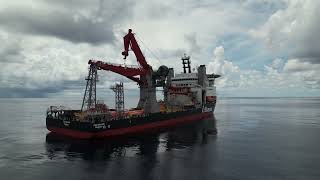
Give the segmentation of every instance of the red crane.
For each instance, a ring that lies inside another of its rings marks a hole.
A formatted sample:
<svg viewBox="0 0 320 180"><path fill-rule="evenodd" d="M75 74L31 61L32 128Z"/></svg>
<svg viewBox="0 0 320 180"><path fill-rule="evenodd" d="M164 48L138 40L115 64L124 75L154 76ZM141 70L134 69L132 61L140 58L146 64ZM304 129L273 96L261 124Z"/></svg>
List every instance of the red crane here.
<svg viewBox="0 0 320 180"><path fill-rule="evenodd" d="M131 29L129 29L128 34L124 36L124 50L121 55L124 55L124 60L129 54L129 47L131 47L131 49L134 53L136 57L139 66L124 66L120 64L116 64L99 61L91 60L89 60L88 64L92 64L97 66L98 69L101 69L114 72L124 76L136 82L140 85L144 85L147 83L145 79L146 78L141 78L148 74L152 73L152 67L147 63L145 58L133 34ZM141 77L136 77L139 76Z"/></svg>
<svg viewBox="0 0 320 180"><path fill-rule="evenodd" d="M93 69L100 70L105 70L114 72L124 76L138 83L140 91L140 96L137 108L143 109L145 113L152 113L159 112L160 108L156 98L156 87L164 85L165 76L167 75L168 69L166 66L160 66L158 71L154 72L151 66L147 63L145 58L139 46L131 29L129 29L128 34L124 36L124 50L121 55L124 55L124 60L129 54L129 47L133 51L135 55L137 60L138 66L125 66L123 65L91 60L88 62ZM86 98L84 98L84 102L87 102ZM87 83L90 84L95 84L93 83ZM93 89L89 87L88 89Z"/></svg>
<svg viewBox="0 0 320 180"><path fill-rule="evenodd" d="M133 34L131 29L129 29L128 32L128 34L124 36L124 49L125 49L122 53L123 56L124 54L124 58L125 60L128 55L129 49L129 45L130 45L133 52L134 52L138 62L144 70L152 70L151 66L147 63L145 58Z"/></svg>

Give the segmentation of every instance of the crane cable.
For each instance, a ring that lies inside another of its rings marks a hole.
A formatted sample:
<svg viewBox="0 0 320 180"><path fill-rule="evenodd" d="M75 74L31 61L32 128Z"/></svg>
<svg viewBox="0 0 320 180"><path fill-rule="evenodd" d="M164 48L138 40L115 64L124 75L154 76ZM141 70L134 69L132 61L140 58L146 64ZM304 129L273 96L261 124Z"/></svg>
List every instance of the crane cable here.
<svg viewBox="0 0 320 180"><path fill-rule="evenodd" d="M146 44L146 42L145 44L139 36L137 36L136 32L135 34L137 38L145 47L154 57L158 64L161 65L161 63L159 59L161 59L157 57L153 51L149 48L148 47Z"/></svg>

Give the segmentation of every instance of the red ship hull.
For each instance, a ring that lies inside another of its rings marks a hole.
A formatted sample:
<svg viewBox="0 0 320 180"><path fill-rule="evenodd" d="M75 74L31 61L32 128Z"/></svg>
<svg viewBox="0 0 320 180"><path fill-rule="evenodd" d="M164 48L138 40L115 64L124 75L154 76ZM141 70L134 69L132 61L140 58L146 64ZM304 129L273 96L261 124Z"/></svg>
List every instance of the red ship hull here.
<svg viewBox="0 0 320 180"><path fill-rule="evenodd" d="M199 113L185 116L181 116L161 121L147 123L140 125L133 126L129 127L113 129L108 129L95 132L83 131L76 130L67 128L61 127L52 126L47 124L47 129L52 132L55 133L75 138L85 139L98 138L105 138L110 137L127 135L132 134L145 132L162 129L164 128L168 128L187 123L198 121L209 118L213 116L213 112L203 112Z"/></svg>

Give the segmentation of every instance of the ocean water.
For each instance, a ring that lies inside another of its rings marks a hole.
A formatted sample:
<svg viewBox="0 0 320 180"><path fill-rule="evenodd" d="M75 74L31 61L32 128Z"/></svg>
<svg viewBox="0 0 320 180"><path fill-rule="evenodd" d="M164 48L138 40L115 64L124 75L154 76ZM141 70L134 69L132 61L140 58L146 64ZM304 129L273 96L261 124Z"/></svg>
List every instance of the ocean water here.
<svg viewBox="0 0 320 180"><path fill-rule="evenodd" d="M185 180L192 179L310 179L320 179L320 98L219 98L214 118L201 122L161 132L128 137L86 141L59 137L49 133L45 126L45 111L49 105L61 103L70 106L78 106L79 101L39 98L41 99L0 99L0 179L21 180L28 179L32 180L36 179L47 180L51 179L68 180L75 179L79 180L94 179L181 179ZM202 133L204 128L215 128L219 131L217 135Z"/></svg>

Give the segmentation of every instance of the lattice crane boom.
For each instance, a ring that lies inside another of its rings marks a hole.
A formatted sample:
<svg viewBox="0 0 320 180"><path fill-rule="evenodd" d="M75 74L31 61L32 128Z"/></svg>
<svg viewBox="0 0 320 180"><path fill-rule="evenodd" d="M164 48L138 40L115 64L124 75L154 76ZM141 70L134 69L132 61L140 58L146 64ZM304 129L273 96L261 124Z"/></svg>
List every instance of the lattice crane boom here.
<svg viewBox="0 0 320 180"><path fill-rule="evenodd" d="M145 75L147 72L137 67L127 67L120 64L116 64L99 61L91 60L89 60L88 64L93 64L95 65L101 70L111 71L124 76L138 83L139 84L143 84L143 81L139 80L141 79L135 76L141 75L139 76L141 76Z"/></svg>

